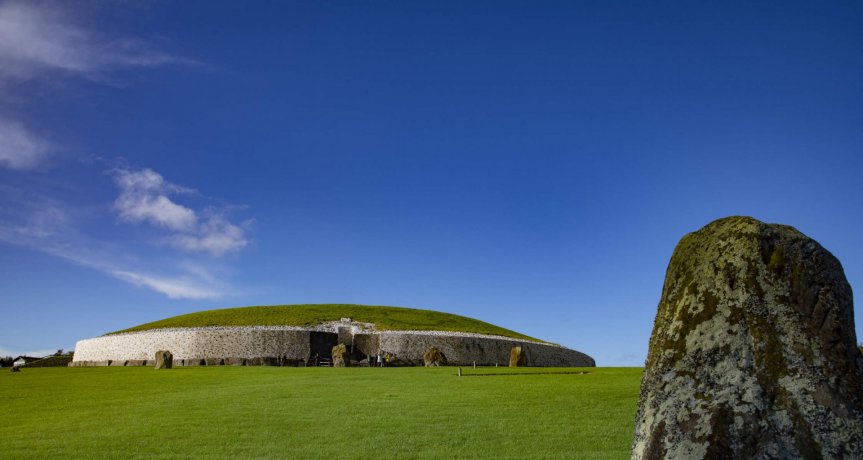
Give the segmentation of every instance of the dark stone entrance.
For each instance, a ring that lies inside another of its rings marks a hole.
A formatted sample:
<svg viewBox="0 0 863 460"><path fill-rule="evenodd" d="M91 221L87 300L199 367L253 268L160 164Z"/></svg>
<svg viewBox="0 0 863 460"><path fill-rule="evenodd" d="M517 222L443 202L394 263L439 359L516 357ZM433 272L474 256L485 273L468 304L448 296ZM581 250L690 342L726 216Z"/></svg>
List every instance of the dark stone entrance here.
<svg viewBox="0 0 863 460"><path fill-rule="evenodd" d="M307 362L308 366L317 366L322 359L331 363L332 355L332 348L338 344L338 334L326 332L310 331L310 353Z"/></svg>

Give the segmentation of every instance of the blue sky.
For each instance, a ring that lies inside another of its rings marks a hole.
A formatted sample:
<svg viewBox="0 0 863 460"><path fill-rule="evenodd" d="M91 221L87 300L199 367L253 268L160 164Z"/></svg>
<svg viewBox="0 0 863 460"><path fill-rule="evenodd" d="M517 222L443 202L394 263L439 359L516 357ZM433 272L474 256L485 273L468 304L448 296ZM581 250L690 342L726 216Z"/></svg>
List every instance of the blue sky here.
<svg viewBox="0 0 863 460"><path fill-rule="evenodd" d="M717 218L737 214L793 225L837 255L853 288L863 286L863 248L860 244L863 152L863 6L858 2L777 3L615 2L21 2L0 2L0 316L0 355L73 347L76 340L172 315L205 309L244 305L341 302L422 307L470 316L585 351L601 365L642 365L667 263L679 237Z"/></svg>

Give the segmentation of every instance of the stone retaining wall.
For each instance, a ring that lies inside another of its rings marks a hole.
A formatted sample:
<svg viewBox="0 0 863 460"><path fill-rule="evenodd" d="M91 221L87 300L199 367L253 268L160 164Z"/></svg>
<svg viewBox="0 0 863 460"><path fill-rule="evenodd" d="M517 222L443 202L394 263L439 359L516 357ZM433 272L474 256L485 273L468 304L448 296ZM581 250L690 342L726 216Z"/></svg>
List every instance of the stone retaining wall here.
<svg viewBox="0 0 863 460"><path fill-rule="evenodd" d="M160 329L104 336L79 341L76 345L76 351L72 365L124 365L119 363L130 361L153 360L156 350L168 350L174 355L174 365L219 364L222 359L228 360L225 364L265 358L288 360L305 360L309 356L310 330L275 328L229 328L204 328Z"/></svg>
<svg viewBox="0 0 863 460"><path fill-rule="evenodd" d="M328 334L320 328L276 327L249 326L245 327L222 327L161 329L104 336L78 341L71 366L132 366L151 365L157 350L168 350L174 355L174 366L203 365L298 365L313 356L312 334ZM528 366L595 366L594 360L585 354L557 345L519 340L505 337L440 331L360 331L347 338L342 330L331 330L334 341L339 337L355 347L355 354L373 355L380 351L394 355L396 365L422 365L422 354L430 347L434 346L441 350L451 365L507 365L511 348L519 344L526 352Z"/></svg>
<svg viewBox="0 0 863 460"><path fill-rule="evenodd" d="M423 352L433 346L439 349L446 357L449 365L470 365L474 363L484 366L495 365L507 366L513 346L520 346L525 350L528 366L549 367L595 367L595 361L587 355L561 346L499 337L465 336L442 333L419 333L381 332L380 337L380 349L393 354L400 360L412 365L423 365Z"/></svg>

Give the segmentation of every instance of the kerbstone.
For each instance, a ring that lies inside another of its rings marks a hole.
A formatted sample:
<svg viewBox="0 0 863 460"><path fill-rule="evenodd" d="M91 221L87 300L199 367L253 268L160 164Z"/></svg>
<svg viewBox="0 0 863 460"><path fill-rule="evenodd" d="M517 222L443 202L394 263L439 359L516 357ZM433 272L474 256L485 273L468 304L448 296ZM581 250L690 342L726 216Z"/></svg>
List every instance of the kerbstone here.
<svg viewBox="0 0 863 460"><path fill-rule="evenodd" d="M350 367L350 355L347 348L345 344L340 343L332 348L332 361L333 367Z"/></svg>
<svg viewBox="0 0 863 460"><path fill-rule="evenodd" d="M171 369L173 365L173 356L171 352L166 350L160 350L155 353L155 369Z"/></svg>
<svg viewBox="0 0 863 460"><path fill-rule="evenodd" d="M424 367L430 367L445 366L447 362L446 356L436 347L430 347L423 355Z"/></svg>
<svg viewBox="0 0 863 460"><path fill-rule="evenodd" d="M520 346L516 346L511 349L509 363L509 367L522 367L527 365L527 358L524 349Z"/></svg>

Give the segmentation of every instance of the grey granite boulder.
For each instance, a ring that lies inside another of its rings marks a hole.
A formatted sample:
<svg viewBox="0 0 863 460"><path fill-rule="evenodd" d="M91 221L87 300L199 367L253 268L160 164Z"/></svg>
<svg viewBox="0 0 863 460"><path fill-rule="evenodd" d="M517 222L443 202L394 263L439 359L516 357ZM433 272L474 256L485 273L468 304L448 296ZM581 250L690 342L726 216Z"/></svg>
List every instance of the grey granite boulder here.
<svg viewBox="0 0 863 460"><path fill-rule="evenodd" d="M819 244L788 225L765 224L749 217L730 217L716 221L680 239L669 264L650 342L638 406L631 458L863 458L863 358L857 348L853 316L852 293L839 261Z"/></svg>
<svg viewBox="0 0 863 460"><path fill-rule="evenodd" d="M436 347L430 347L423 355L424 366L427 367L445 366L447 362L445 355Z"/></svg>
<svg viewBox="0 0 863 460"><path fill-rule="evenodd" d="M154 368L157 369L171 369L173 362L173 356L170 351L160 350L155 353L155 360L156 362Z"/></svg>

